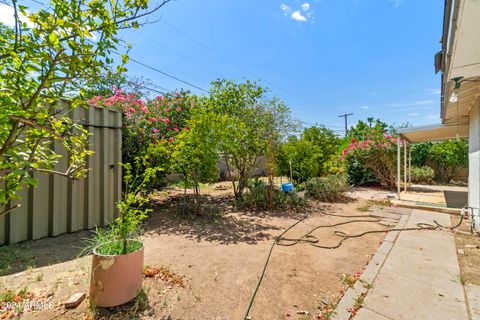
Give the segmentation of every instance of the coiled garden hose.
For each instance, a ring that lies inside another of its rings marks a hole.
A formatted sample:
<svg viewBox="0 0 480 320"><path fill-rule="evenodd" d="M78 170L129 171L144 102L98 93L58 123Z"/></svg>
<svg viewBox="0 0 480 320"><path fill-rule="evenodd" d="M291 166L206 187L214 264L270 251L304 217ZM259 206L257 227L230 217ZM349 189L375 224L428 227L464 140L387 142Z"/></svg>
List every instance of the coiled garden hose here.
<svg viewBox="0 0 480 320"><path fill-rule="evenodd" d="M252 308L257 292L261 284L273 251L275 245L284 246L293 246L300 243L307 243L314 247L324 249L336 249L340 247L345 240L352 238L358 238L368 234L381 233L396 231L407 231L430 230L450 229L451 230L458 228L462 224L464 217L464 208L463 208L460 215L460 219L458 223L451 227L443 226L435 220L433 220L433 224L427 223L418 223L416 227L400 228L395 228L380 230L372 230L363 232L358 234L350 235L342 231L335 230L333 234L341 238L337 244L332 246L321 245L318 238L312 235L313 232L321 228L330 228L357 222L380 222L384 217L376 215L340 215L323 212L322 214L325 215L346 218L371 218L369 219L359 219L346 221L334 224L322 225L318 225L299 238L284 238L283 235L300 223L305 220L308 216L306 216L300 219L286 229L278 236L273 241L264 264L260 275L248 304L243 320L248 320L251 308Z"/></svg>

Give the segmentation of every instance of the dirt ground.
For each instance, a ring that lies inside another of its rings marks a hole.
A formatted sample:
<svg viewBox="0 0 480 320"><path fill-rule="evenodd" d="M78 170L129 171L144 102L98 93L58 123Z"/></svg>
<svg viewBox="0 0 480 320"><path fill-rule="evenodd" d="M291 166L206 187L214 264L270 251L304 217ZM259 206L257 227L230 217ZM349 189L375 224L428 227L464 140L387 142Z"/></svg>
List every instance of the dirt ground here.
<svg viewBox="0 0 480 320"><path fill-rule="evenodd" d="M475 234L471 234L468 222L464 221L460 227L456 229L454 235L457 249L457 253L461 272L461 279L462 283L480 285L480 235ZM452 216L452 225L456 225L459 221L459 216Z"/></svg>
<svg viewBox="0 0 480 320"><path fill-rule="evenodd" d="M362 218L346 218L323 215L324 212L342 215L365 215L366 202L373 197L367 193L356 192L356 198L341 204L326 204L316 203L306 210L281 212L259 212L237 211L230 204L232 194L227 185L205 188L203 192L209 195L207 203L215 213L207 217L198 217L182 214L181 190L177 189L159 193L155 200L155 210L147 221L144 239L145 247L145 264L151 267L162 267L167 276L144 279L145 296L125 306L111 310L90 311L86 300L73 310L65 310L61 304L72 294L78 292L88 293L88 286L91 257L75 258L82 246L81 239L90 236L91 232L87 231L34 241L16 247L25 258L13 265L8 274L0 278L0 292L10 289L16 292L24 288L33 294L32 299L52 303L44 310L23 312L21 319L92 319L96 318L121 319L242 319L274 238L299 219L306 218L284 236L290 238L300 237L318 225L329 225ZM253 319L317 319L321 308L336 301L346 288L342 276L361 272L382 241L384 232L345 241L338 249L320 249L303 242L293 246L275 246L262 283L259 289L250 314ZM322 245L333 246L341 239L333 234L336 229L353 235L368 230L380 230L388 228L376 222L357 222L336 227L318 229L313 234ZM395 220L385 221L392 224Z"/></svg>

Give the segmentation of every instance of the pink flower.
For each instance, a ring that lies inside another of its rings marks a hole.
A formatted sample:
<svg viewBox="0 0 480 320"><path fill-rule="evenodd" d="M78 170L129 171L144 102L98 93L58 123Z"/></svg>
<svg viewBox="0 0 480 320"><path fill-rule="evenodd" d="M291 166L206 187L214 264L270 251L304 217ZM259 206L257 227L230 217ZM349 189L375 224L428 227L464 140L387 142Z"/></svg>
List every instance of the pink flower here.
<svg viewBox="0 0 480 320"><path fill-rule="evenodd" d="M153 133L158 133L159 131L160 130L155 128L153 129L152 130Z"/></svg>
<svg viewBox="0 0 480 320"><path fill-rule="evenodd" d="M185 131L189 131L190 129L187 127L184 128Z"/></svg>
<svg viewBox="0 0 480 320"><path fill-rule="evenodd" d="M357 142L356 141L356 139L354 138L350 141L353 143Z"/></svg>
<svg viewBox="0 0 480 320"><path fill-rule="evenodd" d="M148 120L152 123L156 122L158 120L156 118L152 117L151 116Z"/></svg>
<svg viewBox="0 0 480 320"><path fill-rule="evenodd" d="M145 113L149 113L149 111L147 107L146 106L142 106L140 109L141 111Z"/></svg>
<svg viewBox="0 0 480 320"><path fill-rule="evenodd" d="M175 138L171 137L169 139L170 142L174 141L174 139Z"/></svg>
<svg viewBox="0 0 480 320"><path fill-rule="evenodd" d="M174 131L178 132L179 131L178 127L175 126L173 129Z"/></svg>
<svg viewBox="0 0 480 320"><path fill-rule="evenodd" d="M163 100L163 96L157 96L156 99L159 100Z"/></svg>
<svg viewBox="0 0 480 320"><path fill-rule="evenodd" d="M128 109L128 113L134 113L135 111L136 110L132 107L131 107L129 108Z"/></svg>

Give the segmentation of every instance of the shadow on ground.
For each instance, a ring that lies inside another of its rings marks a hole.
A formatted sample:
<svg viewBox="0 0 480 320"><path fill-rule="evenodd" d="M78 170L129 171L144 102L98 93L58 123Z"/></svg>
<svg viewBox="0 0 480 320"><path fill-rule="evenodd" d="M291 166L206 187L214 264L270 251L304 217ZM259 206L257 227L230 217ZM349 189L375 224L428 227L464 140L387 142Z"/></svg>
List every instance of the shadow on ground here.
<svg viewBox="0 0 480 320"><path fill-rule="evenodd" d="M44 238L39 240L23 242L23 243L0 247L0 276L16 273L32 268L41 267L64 262L72 260L78 257L84 245L83 241L93 235L93 232L88 230L69 234L65 234L55 237Z"/></svg>
<svg viewBox="0 0 480 320"><path fill-rule="evenodd" d="M284 228L265 221L267 217L278 218L299 219L308 214L306 210L298 211L289 210L267 211L244 211L235 209L231 204L233 200L231 196L202 196L202 214L194 214L183 206L185 202L190 203L181 195L177 195L164 200L154 199L154 211L150 216L146 224L146 235L160 235L165 234L181 235L194 240L216 242L223 244L233 244L240 243L255 244L259 241L272 239L272 232L283 229Z"/></svg>

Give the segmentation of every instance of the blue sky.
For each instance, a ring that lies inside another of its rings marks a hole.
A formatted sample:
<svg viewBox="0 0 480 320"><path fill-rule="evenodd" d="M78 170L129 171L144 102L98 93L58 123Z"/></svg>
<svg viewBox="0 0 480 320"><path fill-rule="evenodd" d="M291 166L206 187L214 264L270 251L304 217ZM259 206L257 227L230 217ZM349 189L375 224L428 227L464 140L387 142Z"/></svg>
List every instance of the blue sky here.
<svg viewBox="0 0 480 320"><path fill-rule="evenodd" d="M207 89L211 80L217 78L261 80L277 96L286 101L296 118L308 123L322 123L336 130L343 129L343 119L337 115L352 112L351 122L369 117L377 117L390 123L408 122L417 125L439 122L440 98L440 76L434 74L433 57L440 48L443 8L442 1L434 0L254 0L173 0L152 18L160 21L137 30L123 31L123 38L132 43L131 57ZM201 92L131 62L128 66L129 74L146 78L158 85L170 89L185 88L197 93Z"/></svg>

